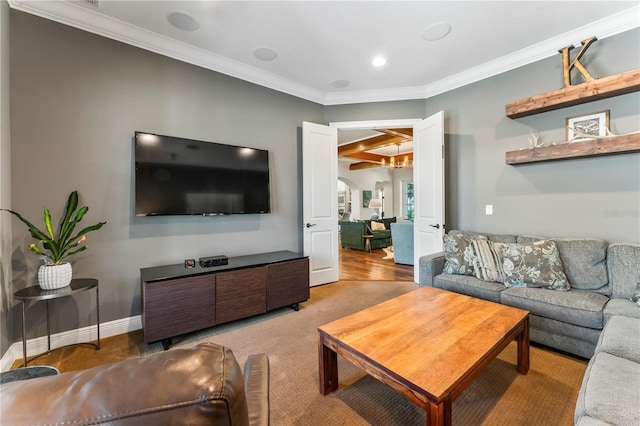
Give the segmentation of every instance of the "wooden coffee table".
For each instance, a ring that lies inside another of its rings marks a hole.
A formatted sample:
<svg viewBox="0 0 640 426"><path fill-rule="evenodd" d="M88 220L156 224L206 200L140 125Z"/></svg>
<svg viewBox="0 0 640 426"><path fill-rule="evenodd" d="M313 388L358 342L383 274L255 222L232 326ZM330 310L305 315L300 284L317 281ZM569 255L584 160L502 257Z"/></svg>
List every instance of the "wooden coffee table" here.
<svg viewBox="0 0 640 426"><path fill-rule="evenodd" d="M424 287L319 327L319 390L324 396L338 388L337 354L350 361L426 410L427 425L451 425L451 403L512 340L517 340L517 369L520 374L527 374L529 367L529 317L526 311L430 287Z"/></svg>

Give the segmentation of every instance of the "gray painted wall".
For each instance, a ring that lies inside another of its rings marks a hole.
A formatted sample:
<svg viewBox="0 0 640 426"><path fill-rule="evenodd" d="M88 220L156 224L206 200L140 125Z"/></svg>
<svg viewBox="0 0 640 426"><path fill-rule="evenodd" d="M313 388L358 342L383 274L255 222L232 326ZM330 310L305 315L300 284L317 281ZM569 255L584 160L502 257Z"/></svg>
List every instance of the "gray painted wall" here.
<svg viewBox="0 0 640 426"><path fill-rule="evenodd" d="M423 101L400 102L384 104L331 106L325 109L325 118L328 122L372 119L426 117L441 110L445 112L447 227L498 233L509 233L557 236L596 237L612 242L640 242L640 153L514 166L505 165L505 152L528 146L527 138L531 130L538 130L546 142L565 142L565 118L606 110L610 110L611 130L618 134L640 131L640 93L635 93L513 120L505 117L505 104L526 97L558 89L563 86L561 56L553 57ZM590 47L582 61L594 76L603 77L640 67L640 30L635 30L611 38L600 40ZM484 214L486 204L494 205L494 213L491 217Z"/></svg>
<svg viewBox="0 0 640 426"><path fill-rule="evenodd" d="M299 251L300 201L298 197L298 128L304 120L320 122L322 118L322 106L20 12L11 11L11 114L13 158L13 209L41 223L42 206L50 207L57 220L71 190L78 189L81 203L91 207L83 222L86 226L105 219L109 223L99 231L89 234L88 250L73 259L74 276L100 279L101 320L108 321L140 314L139 268L165 264L182 263L183 259L222 254L232 256L279 250ZM133 136L135 130L252 147L269 150L272 188L272 213L264 215L242 215L223 217L134 217L133 212ZM90 325L95 321L95 295L88 292L58 301L59 310L52 323L53 332ZM15 250L13 256L14 290L35 284L38 258L27 249L31 239L23 225L14 220L13 233ZM44 307L35 305L29 315L28 337L45 335ZM20 340L20 331L15 331L13 340Z"/></svg>
<svg viewBox="0 0 640 426"><path fill-rule="evenodd" d="M299 123L426 117L440 109L446 112L448 226L496 232L599 237L611 241L639 241L640 153L515 167L504 165L504 152L526 146L529 129L539 129L546 140L563 140L565 117L607 109L611 111L612 130L621 133L640 130L640 96L636 93L516 120L504 117L504 103L561 87L560 56L425 100L324 107L16 11L11 11L11 127L13 208L38 220L44 205L59 213L70 190L79 189L81 201L91 207L84 223L109 222L102 230L89 235L89 250L74 259L74 276L94 276L101 281L101 312L104 322L140 314L139 268L170 263L215 254L235 255L281 249L298 250L300 246ZM132 213L132 135L137 130L264 148L271 152L273 214L211 218L135 218ZM587 67L601 77L639 66L638 30L599 42L589 49ZM30 238L24 227L13 221L13 290L34 284L38 260L27 249ZM63 302L52 324L54 332L92 324L95 312L93 294L80 294ZM37 305L31 308L28 338L45 334L44 309ZM3 342L20 340L20 332L3 330ZM484 216L484 204L494 204L495 215Z"/></svg>
<svg viewBox="0 0 640 426"><path fill-rule="evenodd" d="M9 104L9 54L10 50L9 41L9 7L6 1L0 1L0 207L11 207L11 174ZM0 356L4 355L13 342L11 337L13 324L11 313L12 302L11 269L12 230L10 214L0 212L0 344Z"/></svg>

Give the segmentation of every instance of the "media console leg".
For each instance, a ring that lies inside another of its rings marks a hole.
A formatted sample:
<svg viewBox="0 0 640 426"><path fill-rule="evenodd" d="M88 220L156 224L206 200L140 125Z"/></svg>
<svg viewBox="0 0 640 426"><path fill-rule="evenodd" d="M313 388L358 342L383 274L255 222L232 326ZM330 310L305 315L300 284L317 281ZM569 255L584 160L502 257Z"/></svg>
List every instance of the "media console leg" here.
<svg viewBox="0 0 640 426"><path fill-rule="evenodd" d="M291 308L295 311L297 311L295 312L299 311L299 303L294 303L296 304L291 305Z"/></svg>
<svg viewBox="0 0 640 426"><path fill-rule="evenodd" d="M169 338L167 339L163 339L161 342L163 349L164 350L168 350L171 345L171 339Z"/></svg>

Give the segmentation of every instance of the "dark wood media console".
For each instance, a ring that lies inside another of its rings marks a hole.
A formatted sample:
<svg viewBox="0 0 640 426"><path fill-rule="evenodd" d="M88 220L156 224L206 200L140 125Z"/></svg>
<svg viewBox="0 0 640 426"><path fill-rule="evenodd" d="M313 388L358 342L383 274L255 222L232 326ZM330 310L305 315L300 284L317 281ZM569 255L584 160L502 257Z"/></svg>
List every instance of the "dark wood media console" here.
<svg viewBox="0 0 640 426"><path fill-rule="evenodd" d="M161 342L166 350L169 346L173 337L227 322L259 314L289 305L298 311L299 303L309 299L309 259L301 254L288 251L267 253L229 258L227 265L203 268L198 265L193 268L187 268L182 264L153 267L140 269L142 302L142 323L145 343Z"/></svg>

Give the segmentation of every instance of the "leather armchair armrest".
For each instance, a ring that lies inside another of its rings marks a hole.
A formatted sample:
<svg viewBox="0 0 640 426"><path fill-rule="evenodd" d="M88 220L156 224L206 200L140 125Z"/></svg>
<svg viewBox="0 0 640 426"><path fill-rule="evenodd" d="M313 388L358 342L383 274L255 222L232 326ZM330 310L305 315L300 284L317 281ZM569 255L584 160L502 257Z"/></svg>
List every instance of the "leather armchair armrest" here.
<svg viewBox="0 0 640 426"><path fill-rule="evenodd" d="M248 357L245 363L244 370L245 393L246 393L249 416L249 422L250 426L265 426L269 425L270 419L269 415L270 411L269 389L270 375L270 369L269 360L266 354L253 354Z"/></svg>
<svg viewBox="0 0 640 426"><path fill-rule="evenodd" d="M59 375L14 382L3 385L0 394L0 409L3 425L24 425L45 424L74 425L105 424L126 426L175 424L206 425L213 424L247 426L248 422L248 406L244 389L243 373L231 350L225 347L209 343L203 343L191 349L174 349L147 357L127 360L79 371L66 372Z"/></svg>

